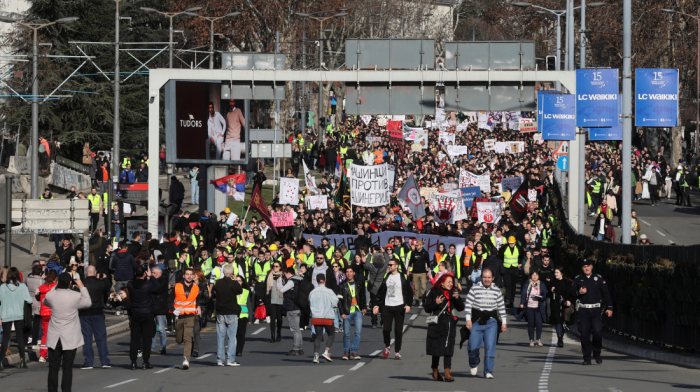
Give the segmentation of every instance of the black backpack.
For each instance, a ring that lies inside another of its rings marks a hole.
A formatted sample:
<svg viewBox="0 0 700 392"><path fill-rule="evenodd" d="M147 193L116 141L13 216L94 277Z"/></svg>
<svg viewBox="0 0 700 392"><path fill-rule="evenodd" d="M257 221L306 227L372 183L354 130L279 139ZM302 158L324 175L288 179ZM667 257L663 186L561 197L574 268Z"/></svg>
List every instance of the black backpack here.
<svg viewBox="0 0 700 392"><path fill-rule="evenodd" d="M293 301L296 306L301 310L305 312L310 311L310 307L309 294L314 288L313 284L309 281L302 279L299 283L295 282L295 286L293 290Z"/></svg>

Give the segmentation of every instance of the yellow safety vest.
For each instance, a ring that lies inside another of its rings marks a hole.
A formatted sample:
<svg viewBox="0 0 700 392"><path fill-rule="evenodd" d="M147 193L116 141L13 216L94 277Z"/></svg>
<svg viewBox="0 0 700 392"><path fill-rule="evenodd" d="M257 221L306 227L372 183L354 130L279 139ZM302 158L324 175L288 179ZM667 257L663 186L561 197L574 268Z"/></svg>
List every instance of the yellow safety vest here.
<svg viewBox="0 0 700 392"><path fill-rule="evenodd" d="M517 248L517 247L512 248L508 246L504 253L504 267L506 268L517 267L519 259L519 252Z"/></svg>
<svg viewBox="0 0 700 392"><path fill-rule="evenodd" d="M91 194L89 196L88 194L88 199L91 205L91 212L95 212L99 213L100 211L100 196L96 194L95 195Z"/></svg>
<svg viewBox="0 0 700 392"><path fill-rule="evenodd" d="M256 262L254 266L255 268L255 279L258 283L263 281L270 270L270 266L269 263L262 263L265 265L261 267L260 263Z"/></svg>
<svg viewBox="0 0 700 392"><path fill-rule="evenodd" d="M192 244L195 251L197 250L199 241L203 241L203 237L200 233L199 238L195 235L194 234L190 237L193 239Z"/></svg>
<svg viewBox="0 0 700 392"><path fill-rule="evenodd" d="M249 314L248 312L247 301L249 293L249 289L243 289L241 294L237 296L237 302L241 309L241 314L240 312L239 318L248 318Z"/></svg>
<svg viewBox="0 0 700 392"><path fill-rule="evenodd" d="M334 253L335 249L335 247L334 246L330 246L326 252L325 254L327 259L331 259Z"/></svg>
<svg viewBox="0 0 700 392"><path fill-rule="evenodd" d="M358 305L357 304L356 290L354 287L358 284L354 282L352 282L356 284L351 285L350 282L346 282L350 291L352 298L351 303L352 303L351 307L350 312L351 313L355 311L360 311L360 309Z"/></svg>

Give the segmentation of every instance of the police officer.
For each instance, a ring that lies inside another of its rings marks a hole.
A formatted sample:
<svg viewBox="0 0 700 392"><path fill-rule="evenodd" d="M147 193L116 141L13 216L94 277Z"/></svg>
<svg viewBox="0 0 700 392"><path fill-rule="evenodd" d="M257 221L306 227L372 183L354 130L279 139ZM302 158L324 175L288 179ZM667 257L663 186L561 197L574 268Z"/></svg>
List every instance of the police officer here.
<svg viewBox="0 0 700 392"><path fill-rule="evenodd" d="M605 306L605 312L608 317L612 317L613 311L613 307L612 300L607 285L601 275L593 273L593 266L590 260L584 259L582 263L582 269L583 273L576 276L570 290L570 295L577 299L579 303L577 321L581 339L582 352L584 360L581 365L591 365L591 351L592 351L598 365L602 363L601 353L602 347L602 317L601 306ZM592 347L590 337L591 333L593 336ZM602 301L605 305L600 305Z"/></svg>

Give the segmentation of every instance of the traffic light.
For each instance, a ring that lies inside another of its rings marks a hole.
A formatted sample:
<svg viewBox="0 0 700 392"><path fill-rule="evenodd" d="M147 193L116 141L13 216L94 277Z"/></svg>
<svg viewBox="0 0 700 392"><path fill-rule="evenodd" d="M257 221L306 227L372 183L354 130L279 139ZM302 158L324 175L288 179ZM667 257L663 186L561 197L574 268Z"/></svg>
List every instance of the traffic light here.
<svg viewBox="0 0 700 392"><path fill-rule="evenodd" d="M552 70L556 70L556 63L557 57L553 55L550 55L546 57L546 70L548 71Z"/></svg>

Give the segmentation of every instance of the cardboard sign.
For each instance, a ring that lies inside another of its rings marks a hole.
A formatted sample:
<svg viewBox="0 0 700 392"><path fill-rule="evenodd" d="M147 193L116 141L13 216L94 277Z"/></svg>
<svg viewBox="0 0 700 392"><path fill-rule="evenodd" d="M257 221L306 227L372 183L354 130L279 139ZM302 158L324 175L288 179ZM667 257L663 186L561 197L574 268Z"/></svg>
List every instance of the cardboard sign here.
<svg viewBox="0 0 700 392"><path fill-rule="evenodd" d="M463 155L468 155L468 150L467 146L462 146L448 145L447 147L447 151L451 158Z"/></svg>
<svg viewBox="0 0 700 392"><path fill-rule="evenodd" d="M523 177L511 177L507 178L502 178L501 181L501 186L502 192L505 191L512 191L510 192L517 190L520 185L523 181Z"/></svg>
<svg viewBox="0 0 700 392"><path fill-rule="evenodd" d="M490 151L495 149L495 147L496 139L485 139L484 142L484 150L486 151Z"/></svg>
<svg viewBox="0 0 700 392"><path fill-rule="evenodd" d="M537 122L534 122L530 119L520 119L519 128L520 132L522 133L537 132Z"/></svg>
<svg viewBox="0 0 700 392"><path fill-rule="evenodd" d="M381 137L368 136L364 138L367 143L381 142L382 140L382 138Z"/></svg>
<svg viewBox="0 0 700 392"><path fill-rule="evenodd" d="M500 221L501 215L501 204L492 202L483 202L477 204L477 215L479 223L483 223L496 224Z"/></svg>
<svg viewBox="0 0 700 392"><path fill-rule="evenodd" d="M528 192L528 200L536 203L538 194L537 189L529 189Z"/></svg>
<svg viewBox="0 0 700 392"><path fill-rule="evenodd" d="M447 192L448 191L452 191L457 189L457 184L452 183L448 183L443 185L443 191Z"/></svg>
<svg viewBox="0 0 700 392"><path fill-rule="evenodd" d="M450 141L453 145L455 142L455 134L451 132L447 131L439 131L439 142L445 145L449 145Z"/></svg>
<svg viewBox="0 0 700 392"><path fill-rule="evenodd" d="M272 212L271 221L275 227L279 227L294 226L293 212L289 211L283 212Z"/></svg>
<svg viewBox="0 0 700 392"><path fill-rule="evenodd" d="M311 210L319 209L320 210L324 210L328 209L328 205L327 201L328 197L325 195L322 195L318 196L308 196L307 201L308 199L308 209Z"/></svg>
<svg viewBox="0 0 700 392"><path fill-rule="evenodd" d="M446 222L451 223L468 218L462 198L461 190L449 191L451 192L433 193L430 196L430 207L433 212L435 221L439 223Z"/></svg>
<svg viewBox="0 0 700 392"><path fill-rule="evenodd" d="M351 201L353 205L367 207L377 207L389 204L390 199L388 171L387 164L383 164L371 166L362 166L351 163L350 168L351 175L350 178L350 189Z"/></svg>
<svg viewBox="0 0 700 392"><path fill-rule="evenodd" d="M279 203L284 204L299 205L299 185L300 181L299 179L282 177L280 180L280 192Z"/></svg>
<svg viewBox="0 0 700 392"><path fill-rule="evenodd" d="M423 187L421 188L420 189L420 196L428 198L429 197L431 193L438 192L438 188L428 187Z"/></svg>

